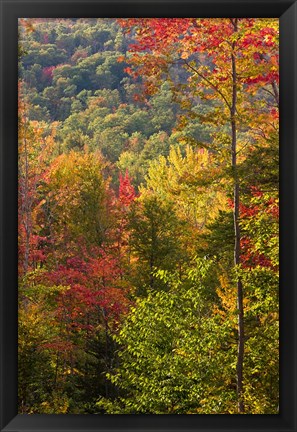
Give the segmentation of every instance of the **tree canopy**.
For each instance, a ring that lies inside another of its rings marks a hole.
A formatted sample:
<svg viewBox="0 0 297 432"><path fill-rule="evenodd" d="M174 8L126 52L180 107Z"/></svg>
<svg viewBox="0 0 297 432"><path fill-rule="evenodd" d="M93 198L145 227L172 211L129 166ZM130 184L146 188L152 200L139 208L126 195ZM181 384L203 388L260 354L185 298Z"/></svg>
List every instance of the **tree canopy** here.
<svg viewBox="0 0 297 432"><path fill-rule="evenodd" d="M279 210L279 91L278 20L263 18L205 18L51 19L38 18L19 20L19 174L18 217L19 274L19 414L277 414L279 405L278 320L279 241L278 236Z"/></svg>

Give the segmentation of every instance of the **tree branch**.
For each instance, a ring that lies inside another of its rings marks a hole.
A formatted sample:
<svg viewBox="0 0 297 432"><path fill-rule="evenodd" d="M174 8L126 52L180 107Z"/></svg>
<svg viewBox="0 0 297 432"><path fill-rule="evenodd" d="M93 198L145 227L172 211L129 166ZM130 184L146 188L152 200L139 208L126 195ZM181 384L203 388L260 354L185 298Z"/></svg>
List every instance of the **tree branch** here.
<svg viewBox="0 0 297 432"><path fill-rule="evenodd" d="M187 67L188 67L194 72L211 86L222 98L226 104L230 111L231 111L231 105L225 96L211 81L195 68L191 65L184 59L183 60Z"/></svg>

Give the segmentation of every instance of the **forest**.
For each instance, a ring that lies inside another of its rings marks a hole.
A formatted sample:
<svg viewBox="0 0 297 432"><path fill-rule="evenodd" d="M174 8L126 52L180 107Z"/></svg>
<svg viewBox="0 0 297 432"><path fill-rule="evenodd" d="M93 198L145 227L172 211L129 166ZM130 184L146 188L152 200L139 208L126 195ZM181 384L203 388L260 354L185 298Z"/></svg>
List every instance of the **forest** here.
<svg viewBox="0 0 297 432"><path fill-rule="evenodd" d="M251 18L131 18L27 19L19 19L18 147L18 409L20 414L279 414L279 23L277 19Z"/></svg>

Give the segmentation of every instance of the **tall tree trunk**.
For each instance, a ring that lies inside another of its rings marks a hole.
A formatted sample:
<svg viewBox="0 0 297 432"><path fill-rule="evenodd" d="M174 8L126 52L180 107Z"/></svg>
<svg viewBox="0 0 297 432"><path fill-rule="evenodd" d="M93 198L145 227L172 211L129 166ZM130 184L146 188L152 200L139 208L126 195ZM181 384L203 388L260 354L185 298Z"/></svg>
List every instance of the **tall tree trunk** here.
<svg viewBox="0 0 297 432"><path fill-rule="evenodd" d="M231 141L232 167L234 175L233 200L234 208L233 212L235 241L234 244L234 265L236 266L240 264L240 237L239 214L240 193L239 190L239 181L237 171L237 135L236 114L237 92L237 82L236 59L235 54L236 42L235 40L232 44L231 62L232 64L232 102L230 111L231 117L231 124L232 136ZM243 372L244 350L244 321L243 298L243 287L241 279L238 277L237 284L237 298L238 320L238 346L236 372L237 374L237 387L238 409L238 413L244 413L243 388ZM238 20L233 18L232 23L234 28L234 32L238 32Z"/></svg>

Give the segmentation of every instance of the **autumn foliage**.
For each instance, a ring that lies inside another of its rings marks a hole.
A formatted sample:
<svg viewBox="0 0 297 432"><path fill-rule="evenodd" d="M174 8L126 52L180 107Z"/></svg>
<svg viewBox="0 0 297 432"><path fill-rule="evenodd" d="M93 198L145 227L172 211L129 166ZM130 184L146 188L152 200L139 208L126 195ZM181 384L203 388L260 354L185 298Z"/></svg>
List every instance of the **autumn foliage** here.
<svg viewBox="0 0 297 432"><path fill-rule="evenodd" d="M19 412L55 414L278 414L278 231L279 211L278 190L279 66L278 21L274 19L232 18L39 19L20 20L18 168L19 360Z"/></svg>

